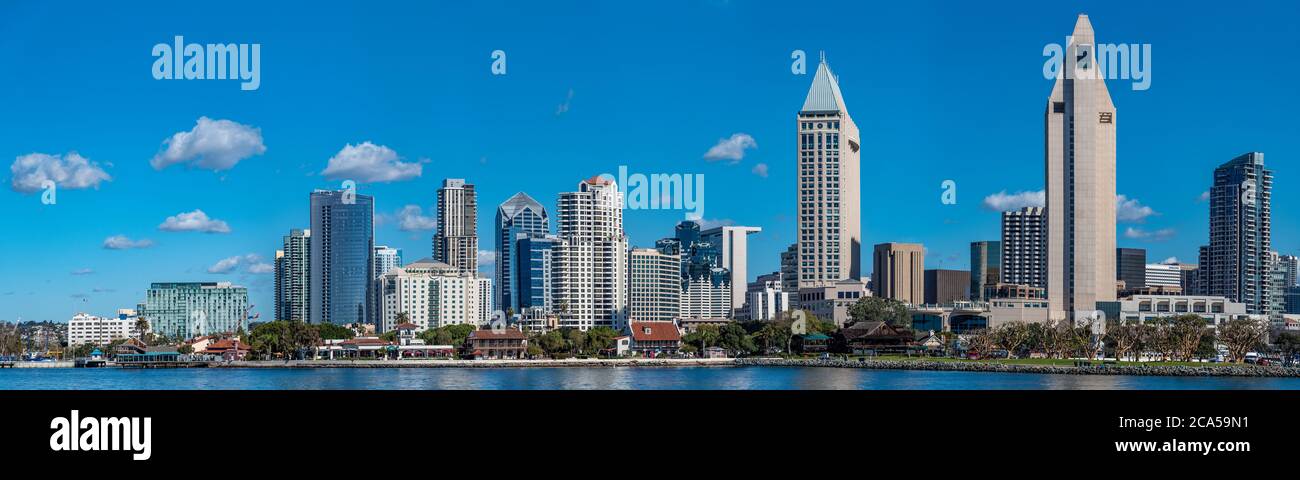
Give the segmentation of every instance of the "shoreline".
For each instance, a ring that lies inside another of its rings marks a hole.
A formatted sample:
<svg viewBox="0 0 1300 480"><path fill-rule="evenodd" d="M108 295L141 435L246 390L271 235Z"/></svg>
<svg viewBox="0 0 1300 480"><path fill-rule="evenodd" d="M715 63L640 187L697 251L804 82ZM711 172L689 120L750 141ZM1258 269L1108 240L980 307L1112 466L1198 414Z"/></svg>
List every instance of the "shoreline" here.
<svg viewBox="0 0 1300 480"><path fill-rule="evenodd" d="M1101 365L1089 366L1013 364L972 361L894 360L792 359L770 358L725 358L721 359L576 359L554 360L317 360L208 362L206 368L229 369L317 369L340 368L459 368L480 369L503 368L647 368L700 367L713 368L744 367L845 368L877 370L900 370L1073 375L1209 377L1300 378L1300 367L1240 365L1192 366L1142 365ZM43 362L26 365L20 361L15 368L73 368L72 362ZM111 365L103 368L127 369ZM169 369L182 367L163 367Z"/></svg>
<svg viewBox="0 0 1300 480"><path fill-rule="evenodd" d="M1052 374L1132 376L1215 377L1300 378L1300 367L1261 366L1249 365L1231 365L1196 367L1190 366L1124 365L1099 365L1084 367L1057 365L1009 364L971 361L889 360L868 360L862 361L842 360L749 358L735 360L736 366L851 368L882 370L912 370L1006 373Z"/></svg>

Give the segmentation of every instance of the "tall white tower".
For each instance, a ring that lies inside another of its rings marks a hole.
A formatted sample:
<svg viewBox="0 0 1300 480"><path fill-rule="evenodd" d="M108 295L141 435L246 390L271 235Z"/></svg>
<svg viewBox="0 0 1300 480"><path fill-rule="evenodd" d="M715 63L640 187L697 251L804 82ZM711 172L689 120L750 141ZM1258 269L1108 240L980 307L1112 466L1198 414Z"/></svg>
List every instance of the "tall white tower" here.
<svg viewBox="0 0 1300 480"><path fill-rule="evenodd" d="M1116 135L1117 115L1105 84L1103 73L1095 60L1096 48L1093 28L1086 15L1080 15L1065 51L1065 62L1059 73L1045 111L1045 149L1046 213L1048 220L1048 282L1049 315L1052 320L1077 319L1076 314L1092 314L1098 301L1113 301L1116 297L1116 277L1114 257L1116 246Z"/></svg>

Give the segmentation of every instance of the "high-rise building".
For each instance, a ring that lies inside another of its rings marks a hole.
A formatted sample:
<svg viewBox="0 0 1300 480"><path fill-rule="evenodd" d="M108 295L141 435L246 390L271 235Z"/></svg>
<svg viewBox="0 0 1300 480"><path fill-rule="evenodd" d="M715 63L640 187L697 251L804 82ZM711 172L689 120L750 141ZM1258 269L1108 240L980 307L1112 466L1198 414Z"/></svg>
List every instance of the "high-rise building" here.
<svg viewBox="0 0 1300 480"><path fill-rule="evenodd" d="M795 243L790 245L787 249L780 254L780 268L782 287L782 291L789 295L789 309L793 310L801 308L798 299L798 293L800 269L799 254L799 244Z"/></svg>
<svg viewBox="0 0 1300 480"><path fill-rule="evenodd" d="M803 105L798 114L798 182L799 288L834 285L841 279L861 279L860 178L860 149L859 130L848 113L836 78L822 57Z"/></svg>
<svg viewBox="0 0 1300 480"><path fill-rule="evenodd" d="M247 331L247 318L249 306L247 288L233 285L229 282L185 282L181 283L152 283L146 294L146 299L140 306L138 314L148 320L152 331L164 337L185 339L212 334L235 333L241 330Z"/></svg>
<svg viewBox="0 0 1300 480"><path fill-rule="evenodd" d="M310 243L311 231L307 229L293 229L281 239L283 249L276 252L275 279L275 320L308 321L310 304Z"/></svg>
<svg viewBox="0 0 1300 480"><path fill-rule="evenodd" d="M754 321L772 321L778 319L782 313L790 310L791 293L784 290L785 283L782 272L775 272L758 276L756 281L749 283L747 290L746 319Z"/></svg>
<svg viewBox="0 0 1300 480"><path fill-rule="evenodd" d="M680 252L681 262L681 314L683 318L732 318L737 308L733 306L735 287L732 272L723 266L724 253L721 242L724 237L731 237L734 243L736 234L744 235L744 230L727 232L718 231L710 234L703 233L698 222L686 219L675 227L675 237L656 242L662 252L669 253ZM739 245L743 255L744 245ZM743 266L744 261L736 262ZM730 290L722 293L723 288Z"/></svg>
<svg viewBox="0 0 1300 480"><path fill-rule="evenodd" d="M1253 152L1239 156L1216 168L1210 194L1209 245L1200 248L1199 294L1221 296L1246 305L1248 314L1262 315L1275 313L1272 283L1271 202L1272 173L1264 167L1263 153Z"/></svg>
<svg viewBox="0 0 1300 480"><path fill-rule="evenodd" d="M403 265L401 249L381 245L374 247L374 274L376 278L391 269Z"/></svg>
<svg viewBox="0 0 1300 480"><path fill-rule="evenodd" d="M467 297L471 302L471 314L477 326L491 326L495 312L492 305L495 294L492 278L482 274L470 274L472 278L472 290ZM502 311L501 322L509 322Z"/></svg>
<svg viewBox="0 0 1300 480"><path fill-rule="evenodd" d="M401 322L399 317L405 315L405 322L415 324L420 331L438 327L440 318L452 323L465 323L467 302L463 299L468 288L465 277L457 269L446 264L428 259L423 259L405 266L389 269L376 280L379 303L377 330L381 333L391 331Z"/></svg>
<svg viewBox="0 0 1300 480"><path fill-rule="evenodd" d="M892 299L909 304L922 304L925 297L924 268L924 248L922 244L908 243L884 243L875 245L873 259L872 285L874 296Z"/></svg>
<svg viewBox="0 0 1300 480"><path fill-rule="evenodd" d="M1145 267L1144 284L1140 286L1151 287L1178 287L1181 291L1182 283L1182 268L1176 264L1147 264ZM1130 284L1128 288L1140 288Z"/></svg>
<svg viewBox="0 0 1300 480"><path fill-rule="evenodd" d="M542 205L523 192L518 192L500 205L497 209L495 223L496 260L494 277L498 292L494 300L494 309L518 313L521 309L515 284L514 270L517 247L517 238L522 234L534 234L543 235L549 233L549 220L546 211Z"/></svg>
<svg viewBox="0 0 1300 480"><path fill-rule="evenodd" d="M1096 44L1093 28L1087 15L1079 15L1066 50L1066 61L1057 78L1045 109L1045 173L1047 220L1047 288L1050 320L1076 319L1075 312L1094 312L1098 301L1114 301L1116 297L1115 249L1116 205L1116 138L1117 114L1092 51Z"/></svg>
<svg viewBox="0 0 1300 480"><path fill-rule="evenodd" d="M628 290L629 304L629 319L633 321L672 321L681 314L681 257L652 248L632 249L629 254L629 286Z"/></svg>
<svg viewBox="0 0 1300 480"><path fill-rule="evenodd" d="M1199 270L1198 265L1180 264L1180 285L1183 292L1188 295L1200 295L1198 282Z"/></svg>
<svg viewBox="0 0 1300 480"><path fill-rule="evenodd" d="M1048 258L1047 247L1047 216L1043 207L1026 207L1016 211L1010 211L1002 213L1002 283L1045 288L1047 284L1047 262Z"/></svg>
<svg viewBox="0 0 1300 480"><path fill-rule="evenodd" d="M516 313L521 314L532 309L542 314L550 314L554 312L554 293L552 280L554 251L561 241L557 235L520 233L516 236L515 245L514 266L511 270L515 283L512 294L517 300Z"/></svg>
<svg viewBox="0 0 1300 480"><path fill-rule="evenodd" d="M310 290L308 296L311 302L308 317L313 324L330 323L338 325L374 322L373 313L374 255L373 197L348 190L338 191L316 190L310 196L311 227L309 254Z"/></svg>
<svg viewBox="0 0 1300 480"><path fill-rule="evenodd" d="M463 272L477 274L478 239L477 234L477 199L474 185L466 183L465 179L445 179L437 192L437 219L436 232L433 238L433 259L452 266Z"/></svg>
<svg viewBox="0 0 1300 480"><path fill-rule="evenodd" d="M705 272L692 272L688 278L682 280L681 307L680 317L688 319L715 319L732 318L734 313L731 307L731 275L726 269L714 267Z"/></svg>
<svg viewBox="0 0 1300 480"><path fill-rule="evenodd" d="M971 283L971 272L960 270L930 269L924 271L924 303L928 305L948 305L968 299L970 295L969 290Z"/></svg>
<svg viewBox="0 0 1300 480"><path fill-rule="evenodd" d="M1281 255L1279 259L1282 265L1282 269L1284 273L1284 280L1283 287L1289 288L1295 286L1300 286L1300 257L1292 255Z"/></svg>
<svg viewBox="0 0 1300 480"><path fill-rule="evenodd" d="M985 290L989 286L996 285L1002 282L1001 272L1002 250L1002 241L978 241L971 243L971 256L970 273L971 279L969 296L974 300L988 300Z"/></svg>
<svg viewBox="0 0 1300 480"><path fill-rule="evenodd" d="M717 248L719 256L717 266L729 271L732 290L731 295L731 309L737 310L743 307L746 295L747 277L747 236L761 231L760 227L735 226L720 226L704 230L700 234L702 240L708 242Z"/></svg>
<svg viewBox="0 0 1300 480"><path fill-rule="evenodd" d="M1116 248L1116 264L1117 280L1124 281L1127 289L1138 289L1149 285L1147 279L1147 253L1145 249L1129 248Z"/></svg>
<svg viewBox="0 0 1300 480"><path fill-rule="evenodd" d="M626 327L627 311L627 239L623 229L622 213L623 199L614 182L606 178L594 177L579 183L577 191L560 193L557 208L557 233L561 241L555 248L552 266L555 308L561 326L584 330L603 325L620 331Z"/></svg>

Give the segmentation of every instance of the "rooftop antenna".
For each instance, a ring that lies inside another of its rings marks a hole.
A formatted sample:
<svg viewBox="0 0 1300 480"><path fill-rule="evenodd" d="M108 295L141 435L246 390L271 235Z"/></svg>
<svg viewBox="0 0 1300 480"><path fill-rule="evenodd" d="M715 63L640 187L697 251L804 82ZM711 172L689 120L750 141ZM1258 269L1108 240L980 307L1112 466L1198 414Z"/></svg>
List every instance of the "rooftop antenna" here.
<svg viewBox="0 0 1300 480"><path fill-rule="evenodd" d="M824 50L821 50L820 53L820 60L822 64L826 63L826 59Z"/></svg>

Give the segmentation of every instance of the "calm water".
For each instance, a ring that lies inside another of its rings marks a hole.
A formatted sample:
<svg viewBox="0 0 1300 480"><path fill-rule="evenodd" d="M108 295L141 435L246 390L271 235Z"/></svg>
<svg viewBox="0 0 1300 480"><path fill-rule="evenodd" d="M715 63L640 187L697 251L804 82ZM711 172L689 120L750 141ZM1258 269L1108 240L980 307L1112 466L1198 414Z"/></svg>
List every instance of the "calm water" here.
<svg viewBox="0 0 1300 480"><path fill-rule="evenodd" d="M108 389L121 390L154 389L204 390L215 389L399 389L424 390L451 389L527 390L534 389L744 389L748 390L819 389L903 390L924 389L1300 389L1300 378L1162 377L1056 375L783 367L569 368L437 368L315 369L166 369L158 370L96 369L0 369L0 389Z"/></svg>

